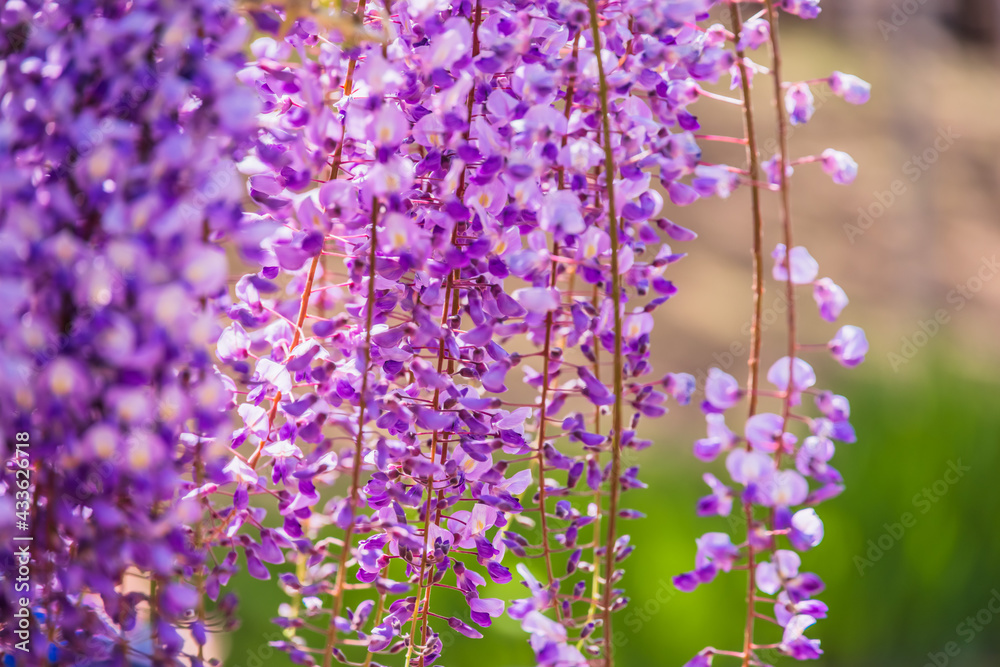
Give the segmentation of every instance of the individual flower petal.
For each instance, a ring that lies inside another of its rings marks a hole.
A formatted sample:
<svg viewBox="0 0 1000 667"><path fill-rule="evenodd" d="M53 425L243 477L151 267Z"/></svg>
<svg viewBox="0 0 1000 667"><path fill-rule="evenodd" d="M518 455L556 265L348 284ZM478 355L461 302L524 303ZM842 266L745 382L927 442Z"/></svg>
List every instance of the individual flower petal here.
<svg viewBox="0 0 1000 667"><path fill-rule="evenodd" d="M752 18L745 22L741 30L738 46L739 50L755 50L770 41L770 23L763 18Z"/></svg>
<svg viewBox="0 0 1000 667"><path fill-rule="evenodd" d="M848 184L853 183L857 176L858 170L858 165L851 156L844 152L831 149L825 149L821 155L821 165L824 172L830 175L835 183L840 184Z"/></svg>
<svg viewBox="0 0 1000 667"><path fill-rule="evenodd" d="M716 368L711 368L705 384L705 402L702 407L705 411L716 412L721 412L730 408L740 400L742 393L739 383L730 375Z"/></svg>
<svg viewBox="0 0 1000 667"><path fill-rule="evenodd" d="M789 507L803 503L808 495L809 487L805 479L797 472L793 470L779 470L774 473L766 486L767 488L769 504L773 507Z"/></svg>
<svg viewBox="0 0 1000 667"><path fill-rule="evenodd" d="M734 481L744 485L755 483L770 476L775 467L774 460L766 454L756 451L749 452L742 448L733 450L728 456L726 462L727 470Z"/></svg>
<svg viewBox="0 0 1000 667"><path fill-rule="evenodd" d="M856 76L836 71L831 74L828 80L832 92L846 101L852 104L864 104L870 99L871 85Z"/></svg>
<svg viewBox="0 0 1000 667"><path fill-rule="evenodd" d="M560 307L561 299L559 291L555 289L538 287L532 287L530 288L522 288L515 291L512 296L524 309L531 313L542 314L556 310Z"/></svg>
<svg viewBox="0 0 1000 667"><path fill-rule="evenodd" d="M467 637L474 639L478 639L483 637L482 633L479 632L456 617L451 617L447 620L449 627Z"/></svg>
<svg viewBox="0 0 1000 667"><path fill-rule="evenodd" d="M845 367L854 367L863 362L869 349L869 345L864 332L861 328L851 325L844 325L828 344L828 348L836 360Z"/></svg>
<svg viewBox="0 0 1000 667"><path fill-rule="evenodd" d="M774 453L780 448L784 426L784 420L782 416L772 413L759 413L748 419L745 428L745 434L748 442L758 451L768 453Z"/></svg>
<svg viewBox="0 0 1000 667"><path fill-rule="evenodd" d="M804 246L797 246L792 248L790 255L791 273L791 283L798 285L811 284L817 277L819 265ZM772 254L775 261L773 272L774 279L778 281L789 281L788 265L790 260L786 256L786 245L778 244Z"/></svg>
<svg viewBox="0 0 1000 667"><path fill-rule="evenodd" d="M785 392L790 390L791 405L798 405L801 401L801 393L815 385L816 379L815 373L810 364L799 357L792 359L786 356L776 361L770 368L767 374L767 380L781 391Z"/></svg>
<svg viewBox="0 0 1000 667"><path fill-rule="evenodd" d="M807 83L797 83L789 86L786 91L785 96L785 107L792 125L804 124L810 120L815 110L814 103L814 98L809 86Z"/></svg>
<svg viewBox="0 0 1000 667"><path fill-rule="evenodd" d="M824 535L824 524L813 508L808 508L797 511L792 517L790 539L794 547L803 551L817 546L822 542Z"/></svg>
<svg viewBox="0 0 1000 667"><path fill-rule="evenodd" d="M557 190L546 195L543 199L538 218L541 228L552 233L559 232L564 235L576 235L582 233L587 227L584 222L580 207L580 198L572 192L567 190Z"/></svg>
<svg viewBox="0 0 1000 667"><path fill-rule="evenodd" d="M848 303L848 298L845 292L829 278L820 278L814 282L813 296L822 318L827 321L834 323Z"/></svg>

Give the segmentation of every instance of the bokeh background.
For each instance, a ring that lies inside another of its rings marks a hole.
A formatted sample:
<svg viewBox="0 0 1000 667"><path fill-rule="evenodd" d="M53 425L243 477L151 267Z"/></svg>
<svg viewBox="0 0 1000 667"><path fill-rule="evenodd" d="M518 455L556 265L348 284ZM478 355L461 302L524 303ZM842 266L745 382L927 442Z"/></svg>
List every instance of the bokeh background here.
<svg viewBox="0 0 1000 667"><path fill-rule="evenodd" d="M813 79L841 69L873 83L872 102L860 108L817 92L817 115L792 136L793 157L814 154L830 146L851 153L861 165L858 181L848 187L834 185L816 164L799 166L792 187L796 237L852 299L841 320L865 327L872 347L866 365L848 373L819 353L810 357L824 386L850 397L859 442L840 446L834 462L849 483L845 494L821 507L827 539L803 560L826 581L831 616L812 631L827 651L820 663L832 667L990 667L1000 664L1000 612L1000 572L1000 278L1000 3L995 0L829 0L817 22L784 21L786 68L789 79ZM699 478L706 469L721 475L722 461L707 466L690 456L690 443L704 432L698 410L674 406L670 414L644 427L656 445L637 456L648 490L627 492L624 504L644 511L649 518L627 524L638 548L626 564L631 605L617 616L619 666L681 665L706 644L730 649L740 645L746 576L736 572L690 594L674 591L670 577L693 566L694 538L708 531L730 529L725 518L697 519L694 502L708 491ZM745 327L750 318L750 225L746 190L728 199L667 211L672 219L699 232L699 239L684 247L693 257L671 269L680 293L660 312L654 354L657 369L703 374L713 365L742 377L746 366ZM244 624L229 640L227 666L256 667L287 664L265 641L279 638L269 621L285 598L273 583L238 579ZM499 619L498 631L479 641L449 636L449 666L515 667L533 665L524 635L510 619ZM773 283L765 296L765 367L783 353L783 289ZM742 132L738 108L704 101L698 105L704 132L735 134ZM807 291L800 291L802 342L825 342L836 329L818 318ZM741 164L742 148L725 146L708 149L706 160ZM779 240L774 196L767 196L767 248ZM758 109L770 110L768 87L759 86Z"/></svg>

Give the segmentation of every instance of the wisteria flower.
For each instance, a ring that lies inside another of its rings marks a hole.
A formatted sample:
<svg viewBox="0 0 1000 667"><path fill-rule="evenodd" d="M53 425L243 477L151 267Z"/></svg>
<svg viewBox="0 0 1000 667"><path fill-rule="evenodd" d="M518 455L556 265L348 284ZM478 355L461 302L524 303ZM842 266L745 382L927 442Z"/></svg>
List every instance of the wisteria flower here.
<svg viewBox="0 0 1000 667"><path fill-rule="evenodd" d="M861 328L851 325L844 325L829 343L828 347L835 359L845 367L854 367L863 362L869 348L868 342L864 332Z"/></svg>
<svg viewBox="0 0 1000 667"><path fill-rule="evenodd" d="M809 253L805 247L799 246L793 247L790 253L786 253L786 246L779 243L772 253L775 263L772 274L776 281L789 281L789 263L791 266L790 279L793 284L800 285L810 284L815 280L819 269L818 263Z"/></svg>

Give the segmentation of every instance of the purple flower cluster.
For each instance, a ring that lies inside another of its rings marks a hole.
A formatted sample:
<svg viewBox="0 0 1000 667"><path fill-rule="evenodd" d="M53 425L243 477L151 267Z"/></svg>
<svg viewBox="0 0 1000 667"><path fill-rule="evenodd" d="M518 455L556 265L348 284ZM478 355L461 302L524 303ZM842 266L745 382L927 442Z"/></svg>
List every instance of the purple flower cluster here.
<svg viewBox="0 0 1000 667"><path fill-rule="evenodd" d="M620 505L620 492L643 486L634 467L623 468L621 452L648 447L635 433L640 418L661 416L671 393L684 401L692 388L650 379L650 344L655 310L677 291L665 273L681 257L661 237L683 243L695 235L663 217L665 200L684 206L703 196L727 195L740 179L735 170L701 164L691 103L735 65L723 31L694 26L712 3L624 2L599 9L593 4L361 2L349 27L305 19L279 38L277 15L257 15L260 29L273 31L250 46L256 59L239 76L260 93L263 131L242 167L259 211L244 222L245 257L261 269L240 279L218 354L248 391L238 410L232 522L258 523L246 496L275 496L280 529L264 528L243 549L252 575L270 577L262 563L292 559L298 567L280 580L291 599L276 622L287 629L288 641L276 642L298 663L345 661L405 650L408 664L434 665L448 630L475 638L504 611L521 623L540 665L584 665L596 657L611 663L609 618L626 604L619 566L634 549L618 524L641 515ZM531 596L510 601L486 596L485 585L511 582L515 568ZM439 596L461 596L469 607L464 618L438 617L431 604ZM346 608L346 592L368 591L364 602Z"/></svg>
<svg viewBox="0 0 1000 667"><path fill-rule="evenodd" d="M23 497L14 493L14 450L4 450L0 559L12 561L15 508L29 512L35 564L30 587L36 661L202 665L210 626L228 626L236 601L221 591L239 566L258 579L275 579L288 598L274 620L285 638L271 643L298 664L379 664L401 653L408 667L438 664L449 632L476 639L504 613L519 623L539 666L613 665L612 614L627 605L621 565L635 550L621 524L643 515L624 506L622 492L645 487L626 457L653 444L637 435L639 423L692 400L694 377L681 372L654 379L650 358L655 315L678 290L667 274L695 233L665 217L668 210L749 185L754 196L757 317L763 282L759 191L782 193L785 236L773 253L773 278L788 287L810 285L822 318L834 322L848 302L845 294L791 238L785 122L804 123L815 113L809 81L782 87L774 8L809 19L819 13L818 0L783 0L731 28L704 24L718 0L560 0L540 4L514 0L360 0L341 15L297 16L297 4L248 7L257 39L229 5L209 0L13 1L0 11L0 162L1 430L31 433L34 485ZM792 314L789 351L766 372L781 413L757 412L760 327L748 386L713 368L703 391L708 434L694 448L706 462L724 455L733 488L709 473L699 515L728 515L740 506L749 524L745 543L711 532L697 540L696 569L675 579L685 591L733 569L746 569L786 633L780 650L803 659L820 651L802 632L824 614L818 576L801 571L799 555L821 541L824 526L811 506L841 492L841 476L829 465L835 441L854 441L846 398L814 389L816 378L795 340ZM782 152L761 164L747 100L754 72L775 80ZM704 136L693 106L705 97L743 106L749 119L746 139ZM846 367L863 361L868 344L859 328L845 325L826 347ZM748 147L749 169L703 162L701 140L722 140ZM831 149L793 164L818 163L838 184L853 181L858 167L847 154ZM837 71L824 84L853 104L868 99L867 83ZM725 415L747 395L751 405L742 438L727 428ZM743 653L707 649L689 664L702 666L721 653L755 661L751 619ZM0 612L9 617L18 595L6 573L0 586ZM776 58L769 69L744 54L771 45ZM714 93L720 80L743 89L742 101ZM463 602L461 615L438 614L442 597ZM226 253L239 254L245 275L232 280ZM808 394L822 416L793 413ZM811 432L800 445L790 426L802 422Z"/></svg>
<svg viewBox="0 0 1000 667"><path fill-rule="evenodd" d="M4 435L4 466L0 480L0 559L5 564L0 593L0 639L6 648L22 641L34 664L142 660L166 664L181 653L181 626L204 644L205 616L199 593L219 591L206 562L200 502L180 499L194 482L222 479L231 384L214 369L209 349L220 328L213 300L228 291L226 254L214 244L239 225L242 192L233 159L238 140L256 127L255 97L236 80L248 31L234 12L216 1L18 0L5 3L0 13L0 335L0 430ZM30 434L31 489L15 486L11 461L15 431ZM15 535L30 535L31 581L16 583L9 574ZM14 635L14 609L26 597L35 611L30 642ZM149 593L123 583L127 573L148 582ZM31 517L15 526L15 511ZM147 600L156 612L144 617Z"/></svg>
<svg viewBox="0 0 1000 667"><path fill-rule="evenodd" d="M801 571L801 555L821 543L825 529L813 506L838 495L844 489L842 475L830 464L837 442L855 441L847 398L815 388L817 375L801 354L825 346L838 362L850 368L862 362L869 348L863 330L851 325L841 327L827 345L799 345L796 336L795 288L809 285L822 320L835 322L848 302L845 292L828 277L819 278L819 264L804 246L792 246L792 226L788 192L792 164L787 157L788 126L808 122L814 113L810 83L829 83L834 93L855 104L868 101L868 85L855 77L837 72L826 80L783 85L776 7L809 19L819 13L816 3L766 1L764 12L744 22L734 3L734 48L740 61L750 174L754 183L755 271L754 290L755 314L749 377L745 388L733 377L718 369L711 369L705 382L702 409L707 419L707 436L694 444L694 456L709 462L723 456L731 485L706 472L704 478L712 493L697 502L699 516L742 514L735 522L745 527L745 538L737 544L728 533L710 532L696 540L695 570L674 577L676 587L687 592L715 579L720 571L748 570L747 611L743 645L739 651L706 648L687 663L688 667L707 667L716 655L738 658L744 666L766 664L760 650L772 649L799 660L819 658L819 641L805 637L805 630L827 615L827 606L815 598L825 586L815 573ZM761 355L760 303L764 279L759 190L766 187L781 194L781 224L783 240L772 252L772 278L786 287L789 305L787 353L773 362L764 376L774 390L760 389ZM754 71L769 73L774 80L781 153L760 165L749 98L750 76ZM829 148L822 155L795 160L796 164L818 161L836 183L850 183L857 174L857 164L846 154ZM778 644L756 644L753 618L766 618L784 630ZM728 428L725 415L746 398L749 412L740 436ZM760 47L766 40L771 43L772 62L765 69L745 57L743 49ZM775 400L778 412L764 412L758 408L761 398ZM815 403L815 414L807 414L803 407L805 395ZM759 169L766 173L768 186L756 180Z"/></svg>

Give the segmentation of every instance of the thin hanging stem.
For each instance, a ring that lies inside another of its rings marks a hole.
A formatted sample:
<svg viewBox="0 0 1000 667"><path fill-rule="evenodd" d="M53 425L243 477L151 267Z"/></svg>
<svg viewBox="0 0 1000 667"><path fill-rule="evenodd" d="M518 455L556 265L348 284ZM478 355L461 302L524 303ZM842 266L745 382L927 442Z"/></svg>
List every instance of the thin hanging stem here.
<svg viewBox="0 0 1000 667"><path fill-rule="evenodd" d="M550 311L546 314L544 344L541 401L536 452L536 461L538 466L539 480L538 484L540 525L542 533L541 540L548 582L550 588L555 581L551 555L549 534L547 520L545 478L546 472L544 451L550 383L550 369L554 315ZM564 116L568 119L571 115L575 93L575 75L571 75L567 86ZM556 288L558 274L558 263L553 261L550 268L551 272L550 283L551 288ZM573 38L573 60L575 61L578 51L579 34ZM557 188L561 190L564 186L564 173L561 169L558 174ZM554 604L557 621L562 622L561 607L557 602ZM558 253L558 246L554 241L552 254L554 258ZM568 137L563 136L564 147Z"/></svg>
<svg viewBox="0 0 1000 667"><path fill-rule="evenodd" d="M545 461L544 450L548 397L550 378L550 363L553 315L550 310L546 315L546 322L543 361L543 372L540 413L536 451L536 458L539 474L539 502L540 524L542 532L541 539L549 587L555 582L549 542L549 534L547 524L547 519L545 481ZM557 275L556 264L552 262L551 271L551 286L555 286ZM560 605L556 602L554 606L557 619L561 622L561 616ZM554 247L553 254L557 251Z"/></svg>
<svg viewBox="0 0 1000 667"><path fill-rule="evenodd" d="M596 58L599 82L599 94L604 138L605 166L605 187L611 245L611 285L614 313L614 390L615 398L612 417L612 461L607 536L605 547L605 584L603 594L603 631L606 667L613 666L612 627L611 623L612 587L611 579L615 562L614 545L616 537L616 516L620 490L621 446L624 384L623 379L623 326L621 308L621 277L619 271L619 233L615 202L614 187L615 170L609 107L609 90L601 57L601 38L596 0L588 0L593 47Z"/></svg>
<svg viewBox="0 0 1000 667"><path fill-rule="evenodd" d="M415 606L412 617L410 636L405 663L407 667L411 664L412 652L416 644L417 631L421 616L421 600L424 596L424 580L427 562L426 557L430 534L432 490L434 481L432 476L427 483L427 498L424 511L423 545L422 547L415 599ZM449 305L452 294L450 287L451 274L449 274L449 284L445 292L445 298L441 318L443 327L446 323L449 311ZM437 372L440 373L444 367L445 355L445 346L443 340L439 342L437 364ZM432 433L430 458L435 458L439 437L439 430ZM435 409L439 409L440 390L436 389L433 396L432 404ZM423 604L423 609L427 610L430 602L429 593ZM426 614L424 618L425 623L421 627L422 636L426 634ZM433 588L428 584L427 589Z"/></svg>
<svg viewBox="0 0 1000 667"><path fill-rule="evenodd" d="M587 624L594 621L600 596L600 578L601 568L596 566L596 555L591 585L591 602L588 609L587 618ZM594 519L593 540L595 546L600 542L602 513L601 508L601 490L599 486L593 493L593 500L596 514ZM600 381L600 344L596 343L593 348L594 361L592 370L596 378ZM601 407L594 405L594 433L601 433ZM598 286L594 284L591 304L598 309L600 295ZM593 452L594 459L599 463L600 452ZM583 646L584 641L582 638L578 644L578 648ZM595 203L599 201L599 195L595 195Z"/></svg>
<svg viewBox="0 0 1000 667"><path fill-rule="evenodd" d="M739 2L730 2L733 32L735 36L737 61L740 69L749 174L751 181L751 198L753 225L753 309L747 386L750 418L756 413L758 402L758 393L762 339L761 325L763 293L763 243L762 239L763 221L759 183L759 155L749 74L746 67L744 50L738 46L743 23ZM754 605L755 581L755 551L751 539L753 524L753 514L751 502L744 500L743 505L747 529L748 578L747 591L747 607L743 651L744 667L748 666L754 631L755 609Z"/></svg>
<svg viewBox="0 0 1000 667"><path fill-rule="evenodd" d="M311 261L301 299L292 342L289 349L294 349L301 340L304 322L306 318L310 299L312 294L315 275L324 253L320 252ZM349 60L344 85L344 96L350 95L353 90L353 81L358 59L353 57ZM330 180L334 180L338 177L342 161L344 142L342 141L337 144L333 158ZM268 416L268 438L272 429L278 406L282 396L280 390L274 398ZM247 461L251 468L255 468L267 440L265 438ZM359 21L363 18L367 0L358 0L355 14Z"/></svg>
<svg viewBox="0 0 1000 667"><path fill-rule="evenodd" d="M377 224L379 205L377 198L372 202L368 287L366 310L365 341L363 352L362 382L359 403L359 412L350 490L350 522L345 531L344 543L341 549L333 593L333 604L323 663L324 667L329 667L337 637L335 621L341 610L347 568L359 499L360 475L362 460L364 437L364 425L366 421L368 384L368 370L371 359L371 342L375 296L377 245Z"/></svg>
<svg viewBox="0 0 1000 667"><path fill-rule="evenodd" d="M427 561L428 536L430 531L432 490L434 481L432 476L427 489L428 496L425 512L424 539L415 609L410 641L405 665L409 665L410 657L416 642L415 632L417 619L421 614L420 593ZM442 312L442 323L453 328L460 326L448 321L460 317L460 271L456 268L448 275L445 302ZM472 58L478 56L480 49L478 32L482 16L482 1L477 0L473 13L472 26ZM422 610L421 638L426 638L430 612L431 595L434 587L428 582L425 589ZM470 136L475 100L475 86L469 92L466 103L468 124L463 136L468 140ZM438 490L435 524L440 522L444 492L443 488ZM458 199L462 201L466 186L466 172L463 167L457 192ZM439 345L439 351L437 372L442 373L445 347L443 339ZM448 441L441 441L440 464L446 464L448 453ZM432 438L431 459L436 455L440 431L434 431ZM459 223L452 230L451 247L458 247ZM435 390L433 404L435 411L440 409L440 390ZM447 374L452 376L455 366L455 360L449 357ZM419 661L420 667L424 667L425 655L421 653Z"/></svg>
<svg viewBox="0 0 1000 667"><path fill-rule="evenodd" d="M751 200L753 224L753 284L753 311L751 327L751 339L747 388L749 393L749 416L755 415L757 410L762 340L761 322L764 285L763 219L760 188L758 184L760 169L759 153L749 74L746 67L743 49L737 47L736 51L741 77L748 163L749 173L753 183L751 187ZM738 2L731 2L733 30L738 42L742 25L741 10Z"/></svg>
<svg viewBox="0 0 1000 667"><path fill-rule="evenodd" d="M796 319L794 285L792 281L792 271L790 256L793 247L790 190L788 174L788 120L783 101L784 93L782 83L782 64L778 26L778 17L773 0L766 0L767 17L771 24L770 37L773 55L773 63L772 70L774 86L775 102L777 109L779 144L779 178L781 201L781 215L787 267L786 295L788 306L787 314L789 371L788 388L784 402L783 415L786 429L791 409L791 389L794 385L794 362L796 355ZM779 450L777 456L780 460L781 455Z"/></svg>

